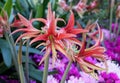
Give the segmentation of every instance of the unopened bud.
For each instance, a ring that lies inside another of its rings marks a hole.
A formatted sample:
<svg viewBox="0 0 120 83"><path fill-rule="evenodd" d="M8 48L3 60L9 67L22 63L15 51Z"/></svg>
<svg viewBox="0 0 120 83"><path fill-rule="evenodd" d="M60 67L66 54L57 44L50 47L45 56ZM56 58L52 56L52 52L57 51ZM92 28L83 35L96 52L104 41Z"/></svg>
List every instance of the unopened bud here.
<svg viewBox="0 0 120 83"><path fill-rule="evenodd" d="M120 18L120 5L118 5L116 12L116 17L119 18Z"/></svg>

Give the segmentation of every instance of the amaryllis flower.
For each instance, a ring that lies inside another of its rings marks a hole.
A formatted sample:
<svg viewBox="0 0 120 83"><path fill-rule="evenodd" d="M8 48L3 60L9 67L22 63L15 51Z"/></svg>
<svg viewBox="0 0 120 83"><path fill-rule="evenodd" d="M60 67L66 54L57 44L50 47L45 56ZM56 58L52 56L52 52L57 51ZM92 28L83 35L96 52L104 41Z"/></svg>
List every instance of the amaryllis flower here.
<svg viewBox="0 0 120 83"><path fill-rule="evenodd" d="M77 12L80 17L84 16L83 15L86 11L87 4L86 6L87 0L80 0L78 4L73 7L73 9Z"/></svg>
<svg viewBox="0 0 120 83"><path fill-rule="evenodd" d="M68 45L71 41L78 42L79 44L78 40L75 39L76 35L76 34L84 32L86 32L86 29L85 31L82 29L74 29L74 16L71 10L71 13L70 18L66 27L62 28L61 28L56 25L57 23L57 21L64 21L63 19L59 18L55 18L55 13L51 11L50 3L48 9L47 19L40 18L32 19L31 22L38 21L42 22L46 25L42 28L42 31L43 33L33 39L30 43L31 44L35 42L43 40L44 41L46 42L44 42L39 44L37 47L42 45L46 47L43 48L43 50L46 50L46 52L43 58L40 62L41 63L45 60L48 55L49 57L49 55L52 50L53 63L54 63L57 57L57 51L59 51L63 53L68 59L71 59L71 55L70 57L66 51L66 42Z"/></svg>
<svg viewBox="0 0 120 83"><path fill-rule="evenodd" d="M23 34L18 37L16 41L16 44L20 39L24 38L25 39L29 39L33 37L36 37L40 32L41 31L33 27L32 23L30 23L32 22L28 20L21 15L19 13L18 16L20 20L15 20L13 24L10 26L15 27L17 27L17 29L11 33L11 35L18 32L23 32Z"/></svg>
<svg viewBox="0 0 120 83"><path fill-rule="evenodd" d="M90 5L86 7L88 9L86 10L91 10L97 7L98 6L98 2L99 1L95 0L94 1L90 3Z"/></svg>
<svg viewBox="0 0 120 83"><path fill-rule="evenodd" d="M70 10L70 6L67 5L65 0L59 0L58 4L61 6L59 7L61 7L65 10L67 11Z"/></svg>
<svg viewBox="0 0 120 83"><path fill-rule="evenodd" d="M74 26L75 22L74 21L74 15L72 11L71 10L71 14L69 18L70 18L67 25L63 28L61 28L59 32L62 33L60 32L64 33L75 34L76 35L81 33L85 33L89 31L81 28L83 27L80 26L80 23L79 25L76 29ZM64 45L65 47L66 45L66 50L72 55L70 56L74 56L74 53L76 49L74 49L74 46L76 48L76 45L81 46L81 42L76 38L72 38L74 37L70 38L66 38L62 40L62 41Z"/></svg>
<svg viewBox="0 0 120 83"><path fill-rule="evenodd" d="M85 42L86 40L86 34L83 34L83 37L82 46L78 54L76 56L75 54L75 59L79 64L82 70L86 72L86 73L90 73L92 75L96 78L95 73L94 75L94 70L105 70L105 68L102 68L98 66L93 64L94 63L90 62L85 59L86 57L90 57L90 56L95 58L99 60L105 61L105 56L104 51L105 53L105 48L101 46L100 47L100 43L102 39L100 38L102 38L102 34L103 34L101 31L100 27L98 26L99 37L96 42L92 47L86 48Z"/></svg>
<svg viewBox="0 0 120 83"><path fill-rule="evenodd" d="M7 26L8 17L6 12L3 11L4 15L1 15L0 18L0 37L3 37L3 28Z"/></svg>

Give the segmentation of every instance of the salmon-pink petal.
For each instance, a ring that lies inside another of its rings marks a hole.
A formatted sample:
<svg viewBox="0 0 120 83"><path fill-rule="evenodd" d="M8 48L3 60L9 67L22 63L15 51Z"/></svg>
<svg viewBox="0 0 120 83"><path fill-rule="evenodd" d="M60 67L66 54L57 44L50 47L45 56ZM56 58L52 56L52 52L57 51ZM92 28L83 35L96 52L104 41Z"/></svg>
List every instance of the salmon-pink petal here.
<svg viewBox="0 0 120 83"><path fill-rule="evenodd" d="M79 64L82 71L87 72L85 73L90 73L94 71L92 70L85 65L83 64L81 64L81 61Z"/></svg>
<svg viewBox="0 0 120 83"><path fill-rule="evenodd" d="M45 24L47 24L47 20L42 18L33 18L35 19L31 19L30 22L32 23L36 21L43 22Z"/></svg>
<svg viewBox="0 0 120 83"><path fill-rule="evenodd" d="M35 42L42 40L45 41L47 39L47 35L45 34L41 34L39 35L30 42L30 45Z"/></svg>
<svg viewBox="0 0 120 83"><path fill-rule="evenodd" d="M71 60L71 56L66 53L63 47L62 48L59 44L55 44L55 48L63 54L70 60Z"/></svg>
<svg viewBox="0 0 120 83"><path fill-rule="evenodd" d="M61 18L56 18L56 23L58 21L62 21L66 24L65 20Z"/></svg>
<svg viewBox="0 0 120 83"><path fill-rule="evenodd" d="M31 26L33 25L29 22L31 21L29 21L24 17L20 14L18 12L18 15L21 21L25 26L29 28L28 26L32 27Z"/></svg>
<svg viewBox="0 0 120 83"><path fill-rule="evenodd" d="M49 27L48 30L48 34L51 34L56 35L56 31L55 33L56 28L56 24L55 15L54 17L55 13L53 13L50 23L48 27Z"/></svg>
<svg viewBox="0 0 120 83"><path fill-rule="evenodd" d="M38 36L37 35L29 33L25 33L21 35L17 38L17 39L15 43L15 44L19 41L24 37L28 38L26 37L30 38Z"/></svg>
<svg viewBox="0 0 120 83"><path fill-rule="evenodd" d="M82 42L75 38L69 38L70 41L80 46L82 46Z"/></svg>
<svg viewBox="0 0 120 83"><path fill-rule="evenodd" d="M46 46L46 43L41 43L37 45L36 48L40 47L41 46Z"/></svg>
<svg viewBox="0 0 120 83"><path fill-rule="evenodd" d="M22 29L18 29L12 32L10 35L12 35L18 32L23 31L24 32L29 30L25 28L20 28Z"/></svg>
<svg viewBox="0 0 120 83"><path fill-rule="evenodd" d="M51 3L48 3L48 7L47 18L48 21L51 21L51 18L53 18L53 14L51 8Z"/></svg>
<svg viewBox="0 0 120 83"><path fill-rule="evenodd" d="M65 26L65 30L69 30L73 28L74 26L74 15L72 11L71 10L71 15L70 15L68 23L66 27Z"/></svg>
<svg viewBox="0 0 120 83"><path fill-rule="evenodd" d="M86 72L87 73L91 73L93 70L89 68L85 65L83 64L83 60L79 58L80 59L77 58L76 60L78 63L82 71Z"/></svg>
<svg viewBox="0 0 120 83"><path fill-rule="evenodd" d="M91 24L86 27L87 30L91 30L95 28L96 28L96 26L97 22L96 22L92 24Z"/></svg>
<svg viewBox="0 0 120 83"><path fill-rule="evenodd" d="M67 38L76 37L76 35L67 33L62 33L58 35L57 39L59 40Z"/></svg>
<svg viewBox="0 0 120 83"><path fill-rule="evenodd" d="M52 42L51 46L52 50L52 67L54 67L55 62L57 58L57 54L54 43Z"/></svg>
<svg viewBox="0 0 120 83"><path fill-rule="evenodd" d="M98 47L94 48L91 48L91 51L90 49L88 50L86 49L83 55L86 56L91 56L95 54L103 54L105 52L105 48L103 47Z"/></svg>
<svg viewBox="0 0 120 83"><path fill-rule="evenodd" d="M78 55L80 56L84 56L80 54L84 53L85 49L85 44L86 38L86 34L82 33L84 34L81 36L83 36L82 45Z"/></svg>
<svg viewBox="0 0 120 83"><path fill-rule="evenodd" d="M84 59L83 64L90 68L94 70L106 70L102 68L96 65L95 65L92 63L86 60L85 61Z"/></svg>
<svg viewBox="0 0 120 83"><path fill-rule="evenodd" d="M70 33L75 34L84 33L88 32L88 30L80 29L72 29L70 32Z"/></svg>
<svg viewBox="0 0 120 83"><path fill-rule="evenodd" d="M95 45L91 47L99 46L101 41L103 40L103 34L102 29L101 31L99 24L98 26L98 22L97 24L99 35L98 39L96 41Z"/></svg>
<svg viewBox="0 0 120 83"><path fill-rule="evenodd" d="M51 47L47 47L46 50L45 54L44 54L42 59L39 64L39 65L48 57L49 57L51 49L49 48Z"/></svg>
<svg viewBox="0 0 120 83"><path fill-rule="evenodd" d="M13 27L17 27L18 28L23 26L22 22L20 20L16 20L15 18L15 21L9 26Z"/></svg>

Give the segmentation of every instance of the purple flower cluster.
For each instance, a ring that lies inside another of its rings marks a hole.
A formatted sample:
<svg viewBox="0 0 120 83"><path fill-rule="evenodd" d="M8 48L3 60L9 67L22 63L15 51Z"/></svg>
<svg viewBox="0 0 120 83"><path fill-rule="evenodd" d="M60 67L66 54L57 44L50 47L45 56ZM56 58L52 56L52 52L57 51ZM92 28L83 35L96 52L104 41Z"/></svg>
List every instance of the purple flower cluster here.
<svg viewBox="0 0 120 83"><path fill-rule="evenodd" d="M114 73L108 73L105 72L101 73L99 81L99 83L120 83L120 78Z"/></svg>
<svg viewBox="0 0 120 83"><path fill-rule="evenodd" d="M104 43L107 50L106 49L106 53L108 56L109 57L114 61L117 61L120 65L120 42L119 44L120 40L120 35L116 40L116 41L107 40L106 39Z"/></svg>
<svg viewBox="0 0 120 83"><path fill-rule="evenodd" d="M68 59L64 57L64 55L62 53L58 52L60 54L57 54L61 56L57 56L60 58L58 60L57 58L56 64L55 62L54 69L52 70L57 70L58 73L54 74L53 77L54 77L58 80L60 81L61 80L63 75L68 63ZM75 67L77 66L73 63L70 68L69 72L68 73L68 77L66 79L68 80L70 76L74 76L79 78L80 76L80 74L78 68ZM33 59L36 64L38 64L42 58L42 57L43 56L39 55L36 54L31 57ZM43 66L44 67L42 63L39 67L38 65L38 69L43 70ZM49 63L49 68L51 71L51 65L52 65L51 61L51 57L49 61L50 65Z"/></svg>

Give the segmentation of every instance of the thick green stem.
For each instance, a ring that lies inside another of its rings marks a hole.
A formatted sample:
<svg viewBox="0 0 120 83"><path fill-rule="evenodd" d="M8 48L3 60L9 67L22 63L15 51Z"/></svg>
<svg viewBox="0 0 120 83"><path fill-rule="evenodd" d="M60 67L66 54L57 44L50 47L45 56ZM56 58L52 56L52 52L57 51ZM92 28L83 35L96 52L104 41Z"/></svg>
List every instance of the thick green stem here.
<svg viewBox="0 0 120 83"><path fill-rule="evenodd" d="M71 62L70 60L65 71L61 81L60 83L65 83L66 77L69 71L70 67L72 63L72 59Z"/></svg>
<svg viewBox="0 0 120 83"><path fill-rule="evenodd" d="M22 42L21 40L18 52L18 61L19 71L20 79L21 83L29 83L27 82L26 81L23 69L22 62Z"/></svg>
<svg viewBox="0 0 120 83"><path fill-rule="evenodd" d="M116 34L117 30L118 18L116 18L115 25L113 31L113 40L115 39L114 36L117 36L115 35L114 34Z"/></svg>
<svg viewBox="0 0 120 83"><path fill-rule="evenodd" d="M114 4L114 0L111 0L110 9L110 21L109 25L110 35L110 40L111 38L112 27L111 24L112 26L112 22L113 10Z"/></svg>
<svg viewBox="0 0 120 83"><path fill-rule="evenodd" d="M26 56L25 69L25 74L27 83L29 83L29 39L27 40L26 49Z"/></svg>
<svg viewBox="0 0 120 83"><path fill-rule="evenodd" d="M49 60L49 56L48 56L45 61L44 64L44 69L43 76L42 83L47 83L48 70Z"/></svg>

